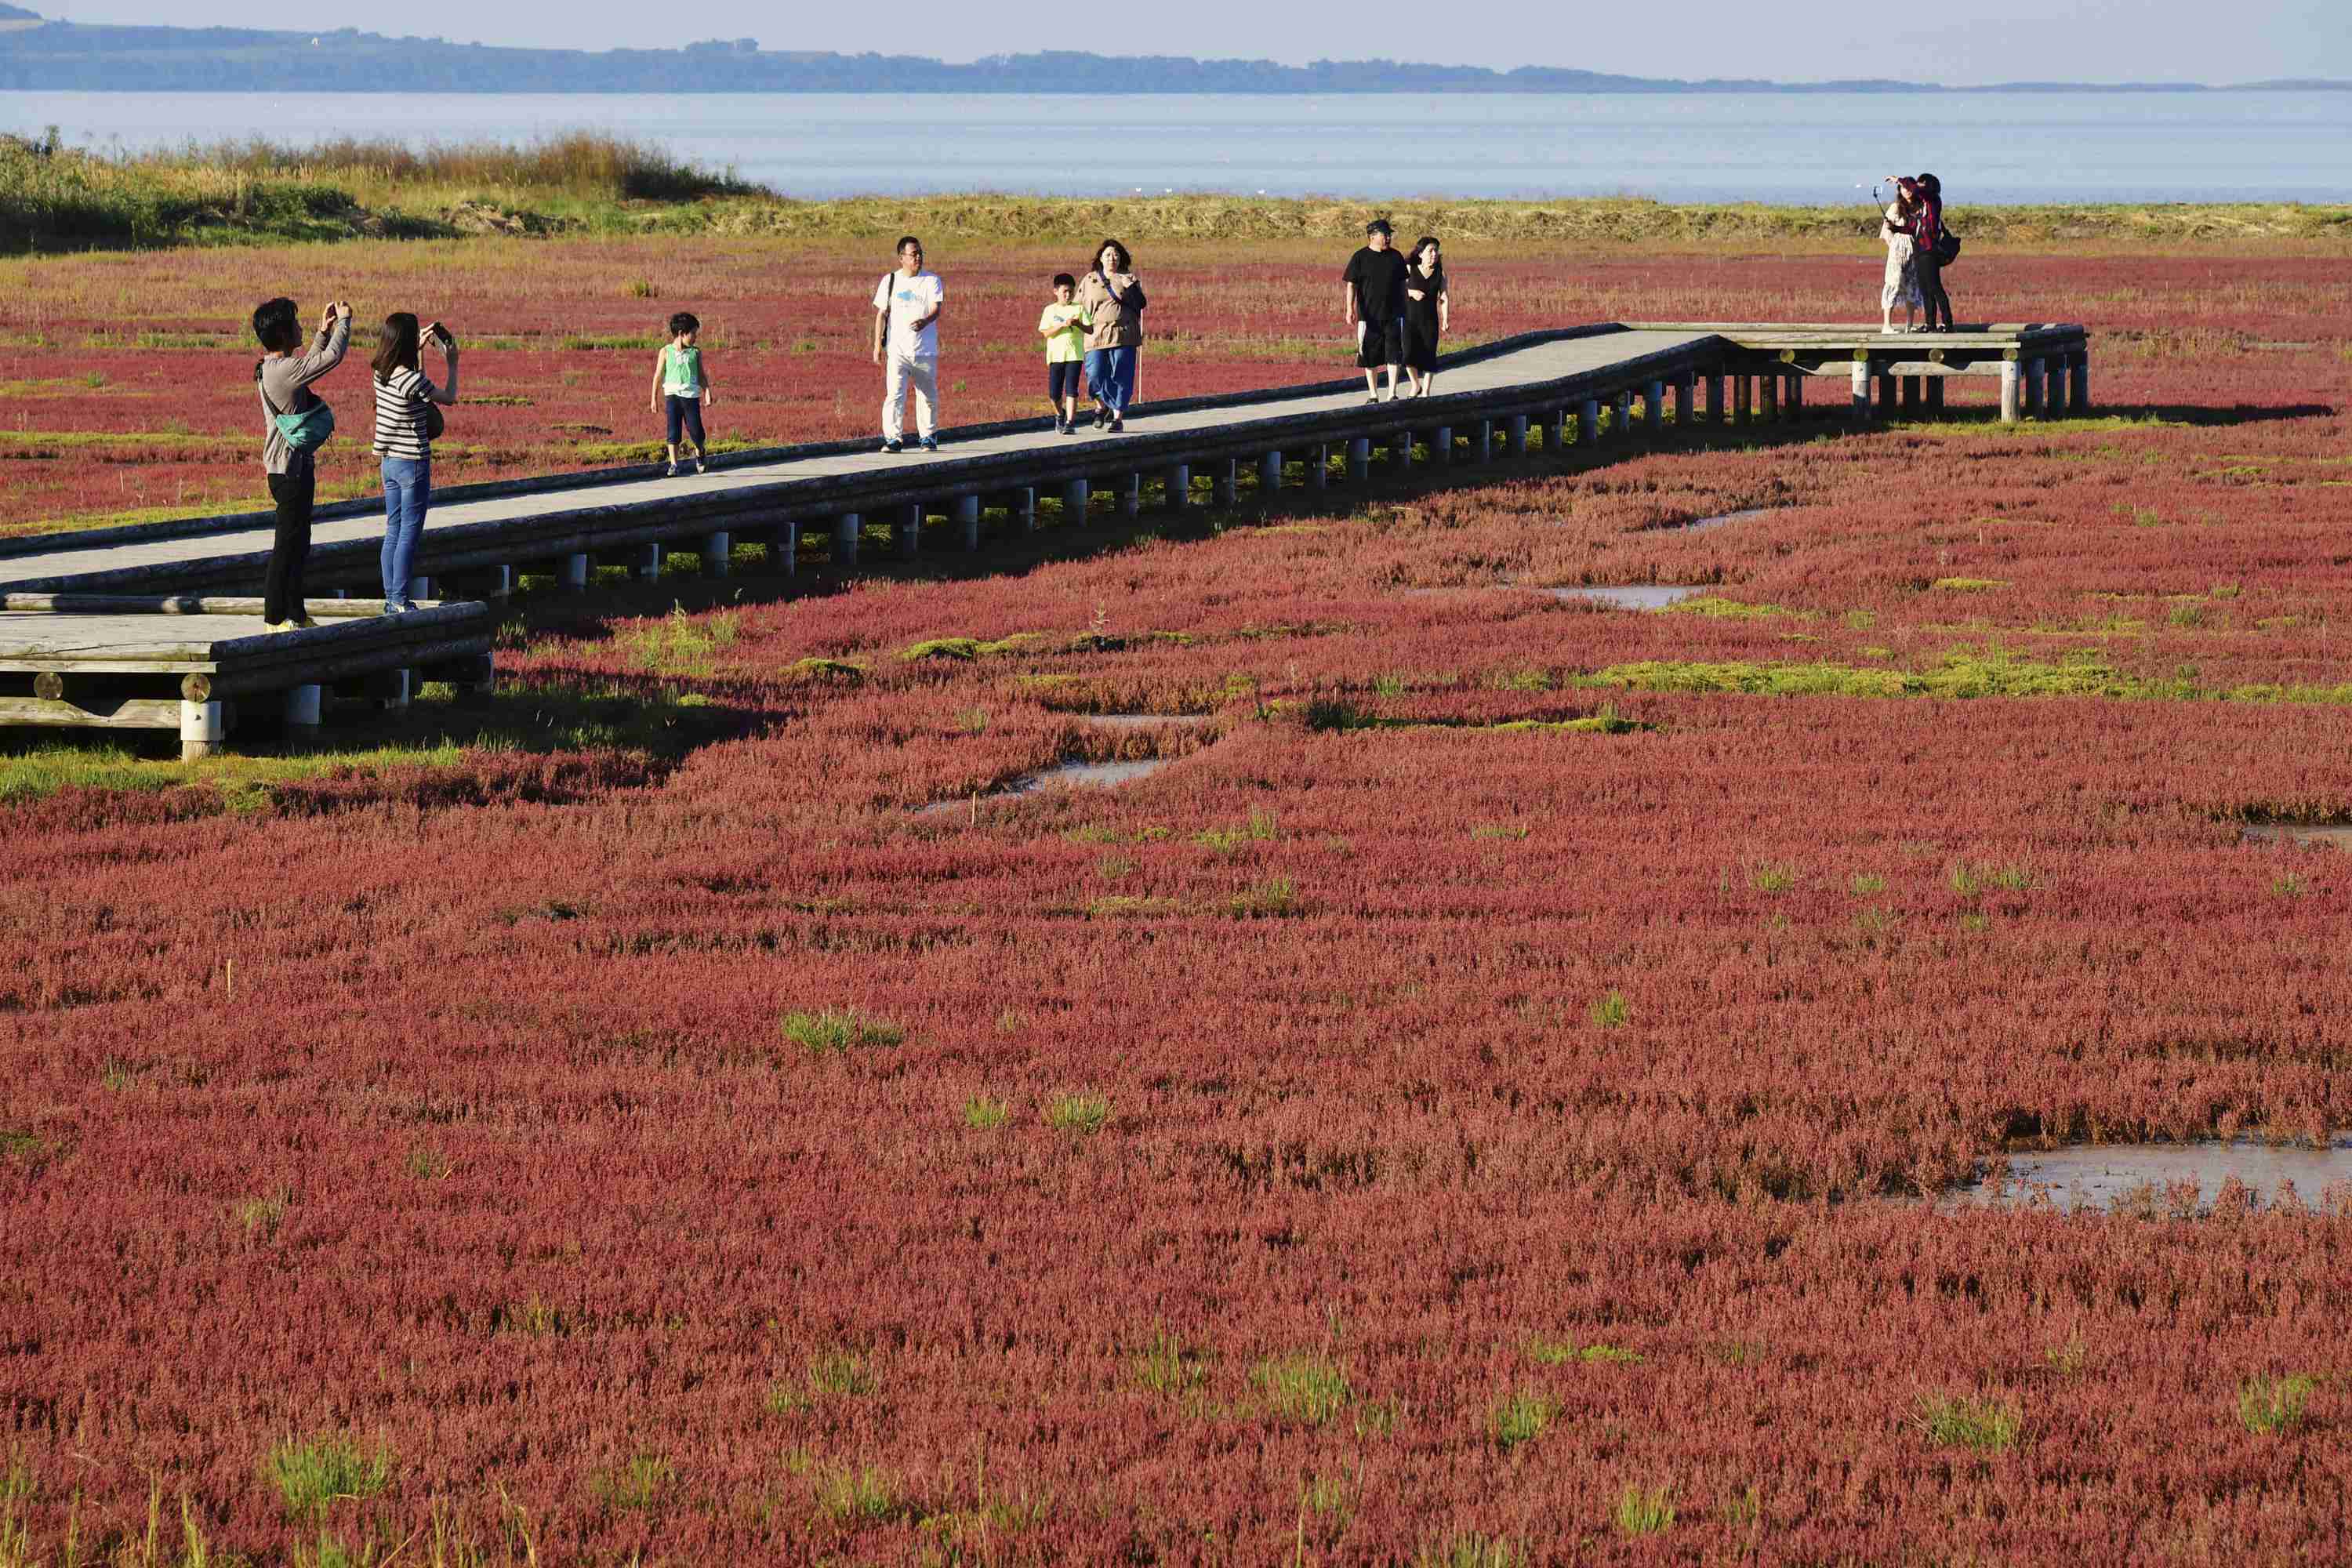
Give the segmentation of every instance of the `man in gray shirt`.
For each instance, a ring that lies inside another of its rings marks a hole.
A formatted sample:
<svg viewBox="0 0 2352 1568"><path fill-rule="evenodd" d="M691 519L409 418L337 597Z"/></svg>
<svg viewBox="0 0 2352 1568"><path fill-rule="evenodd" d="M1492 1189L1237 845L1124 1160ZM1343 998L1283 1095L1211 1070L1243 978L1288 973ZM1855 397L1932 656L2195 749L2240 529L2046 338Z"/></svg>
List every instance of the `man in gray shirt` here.
<svg viewBox="0 0 2352 1568"><path fill-rule="evenodd" d="M324 311L315 341L304 354L296 302L281 297L265 302L253 312L253 330L266 353L254 369L266 431L264 462L268 487L276 510L276 528L265 583L264 621L270 631L308 626L302 578L309 550L315 498L315 472L311 450L292 447L278 426L277 416L305 413L320 401L308 388L341 363L349 344L351 309L347 302L331 303Z"/></svg>

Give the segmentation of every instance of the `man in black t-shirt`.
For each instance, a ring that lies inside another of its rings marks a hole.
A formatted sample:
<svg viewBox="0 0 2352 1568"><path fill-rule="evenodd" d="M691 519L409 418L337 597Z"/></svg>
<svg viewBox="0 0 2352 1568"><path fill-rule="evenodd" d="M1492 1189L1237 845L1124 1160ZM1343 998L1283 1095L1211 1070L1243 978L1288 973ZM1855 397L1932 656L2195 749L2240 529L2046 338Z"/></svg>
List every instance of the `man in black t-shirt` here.
<svg viewBox="0 0 2352 1568"><path fill-rule="evenodd" d="M1379 367L1386 366L1388 398L1394 399L1399 364L1402 358L1402 322L1406 259L1392 248L1391 225L1384 219L1376 219L1367 226L1367 243L1353 255L1343 275L1345 320L1358 330L1359 363L1366 374L1368 402L1381 401L1377 381Z"/></svg>

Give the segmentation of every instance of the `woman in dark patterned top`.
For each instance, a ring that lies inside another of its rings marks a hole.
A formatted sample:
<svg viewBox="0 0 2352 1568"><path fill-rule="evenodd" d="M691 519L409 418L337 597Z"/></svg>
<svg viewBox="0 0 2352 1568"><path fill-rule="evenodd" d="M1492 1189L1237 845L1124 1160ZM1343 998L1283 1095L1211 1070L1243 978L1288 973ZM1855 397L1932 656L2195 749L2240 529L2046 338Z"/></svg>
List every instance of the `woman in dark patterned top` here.
<svg viewBox="0 0 2352 1568"><path fill-rule="evenodd" d="M1416 397L1428 395L1433 389L1439 342L1449 323L1448 281L1443 265L1441 242L1434 237L1425 236L1415 241L1404 277L1404 324L1403 365Z"/></svg>

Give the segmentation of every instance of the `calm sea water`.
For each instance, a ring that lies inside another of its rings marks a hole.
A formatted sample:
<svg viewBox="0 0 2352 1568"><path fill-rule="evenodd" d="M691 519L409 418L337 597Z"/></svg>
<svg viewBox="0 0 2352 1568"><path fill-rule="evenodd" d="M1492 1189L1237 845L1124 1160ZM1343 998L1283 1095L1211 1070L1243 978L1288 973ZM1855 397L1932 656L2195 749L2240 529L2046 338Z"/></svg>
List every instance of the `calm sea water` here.
<svg viewBox="0 0 2352 1568"><path fill-rule="evenodd" d="M72 144L131 151L284 132L287 126L409 142L527 141L588 127L658 142L677 153L806 197L983 191L1083 195L1199 191L1399 197L1434 195L1505 197L1634 194L1675 202L1832 203L1860 196L1855 187L1889 170L1936 169L1957 203L2352 200L2352 91L2207 94L1239 96L514 95L0 93L0 128L27 132L55 122Z"/></svg>

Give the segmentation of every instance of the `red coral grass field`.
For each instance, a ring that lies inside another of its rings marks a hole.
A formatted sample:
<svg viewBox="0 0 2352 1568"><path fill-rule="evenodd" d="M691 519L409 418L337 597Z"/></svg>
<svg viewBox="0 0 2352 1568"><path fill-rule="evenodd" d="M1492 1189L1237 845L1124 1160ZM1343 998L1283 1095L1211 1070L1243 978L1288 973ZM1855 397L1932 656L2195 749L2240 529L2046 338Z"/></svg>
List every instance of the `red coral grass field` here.
<svg viewBox="0 0 2352 1568"><path fill-rule="evenodd" d="M2340 1138L2352 1115L2351 874L2338 851L2248 839L2249 822L2352 823L2352 680L2333 629L2352 614L2343 284L2311 260L1989 258L1962 314L2085 319L2094 328L2095 418L1733 431L1129 523L1112 518L866 576L690 578L515 613L495 698L435 696L415 749L196 766L18 746L0 761L0 935L15 959L0 980L0 1563L2327 1563L2351 1557L2352 1189L2151 1193L2114 1213L1940 1201L2021 1152L2085 1141ZM828 433L809 400L865 395L856 258L797 262L766 317L751 251L731 258L746 439ZM1596 316L1822 315L1864 280L1846 261L1748 261L1728 294L1694 261L1528 269L1479 333ZM1243 302L1173 333L1169 380L1194 390L1326 373L1322 305L1276 289L1270 264L1191 257L1167 270ZM530 331L617 335L684 298L619 299L651 248L515 249L556 263ZM969 260L973 402L1024 395L1032 257ZM479 373L582 423L642 386L563 388L562 365L609 365L620 351L498 348ZM999 798L992 791L1071 757L1166 764L1119 786ZM1563 602L1538 589L1640 582L1705 590L1654 615ZM25 413L137 423L131 401L18 394ZM52 340L92 330L100 284L52 283ZM179 258L219 292L266 288L257 257ZM754 400L804 332L835 366ZM397 253L345 249L355 267L418 291L431 273ZM243 438L235 387L185 414ZM528 280L493 247L474 297ZM518 432L518 463L573 461Z"/></svg>

